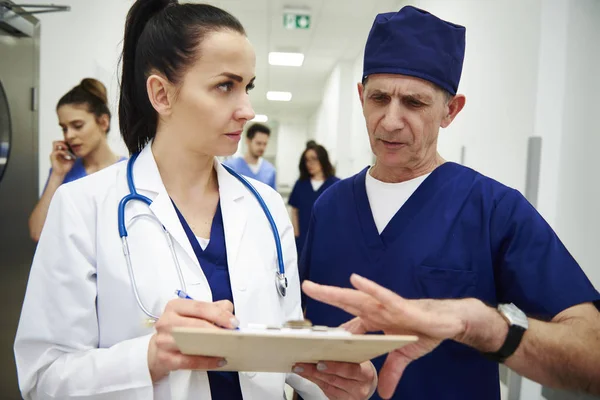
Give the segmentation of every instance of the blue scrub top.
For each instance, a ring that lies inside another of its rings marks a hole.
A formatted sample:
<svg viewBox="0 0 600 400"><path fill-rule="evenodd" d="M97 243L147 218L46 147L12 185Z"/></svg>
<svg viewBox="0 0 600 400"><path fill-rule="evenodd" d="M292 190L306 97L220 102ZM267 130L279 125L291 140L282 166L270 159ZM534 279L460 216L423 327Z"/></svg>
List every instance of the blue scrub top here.
<svg viewBox="0 0 600 400"><path fill-rule="evenodd" d="M300 263L300 276L321 284L350 287L349 276L357 272L406 298L419 299L477 298L490 305L512 302L530 316L547 321L565 309L586 302L595 302L600 309L600 295L547 223L520 193L470 169L454 163L446 163L433 171L395 215L380 235L373 219L365 187L366 169L357 175L338 183L320 197L315 204L308 235ZM413 400L459 399L464 400L500 400L498 364L488 360L471 348L448 339L431 353L409 365L392 399ZM349 320L352 316L339 309L305 298L307 318L317 325L336 326ZM381 356L373 362L379 371L385 358Z"/></svg>
<svg viewBox="0 0 600 400"><path fill-rule="evenodd" d="M316 201L323 192L335 183L339 181L339 178L332 176L325 180L319 189L315 191L310 180L298 180L295 184L288 200L288 204L298 210L299 230L299 235L296 239L298 253L301 254L308 230L313 206Z"/></svg>
<svg viewBox="0 0 600 400"><path fill-rule="evenodd" d="M196 237L181 213L173 202L176 211L181 223L192 246L201 267L207 279L213 295L213 301L228 300L233 303L233 298L230 281L226 251L226 246L220 202L218 205L211 227L210 241L208 245L203 251ZM243 400L238 373L234 372L208 371L208 376L212 399L220 399Z"/></svg>
<svg viewBox="0 0 600 400"><path fill-rule="evenodd" d="M256 174L251 170L248 164L243 157L235 157L222 162L226 165L230 167L239 174L246 176L264 183L276 190L276 169L270 162L263 158L260 168Z"/></svg>

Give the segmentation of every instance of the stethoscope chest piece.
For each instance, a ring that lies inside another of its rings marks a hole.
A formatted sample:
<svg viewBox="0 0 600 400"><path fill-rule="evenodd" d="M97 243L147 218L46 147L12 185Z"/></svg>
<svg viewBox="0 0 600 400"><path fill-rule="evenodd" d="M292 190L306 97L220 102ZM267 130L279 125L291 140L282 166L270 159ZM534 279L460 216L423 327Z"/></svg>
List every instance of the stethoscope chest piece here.
<svg viewBox="0 0 600 400"><path fill-rule="evenodd" d="M285 275L277 273L276 277L276 281L277 289L279 293L282 297L285 297L287 293L287 289L288 285L287 277L285 277Z"/></svg>

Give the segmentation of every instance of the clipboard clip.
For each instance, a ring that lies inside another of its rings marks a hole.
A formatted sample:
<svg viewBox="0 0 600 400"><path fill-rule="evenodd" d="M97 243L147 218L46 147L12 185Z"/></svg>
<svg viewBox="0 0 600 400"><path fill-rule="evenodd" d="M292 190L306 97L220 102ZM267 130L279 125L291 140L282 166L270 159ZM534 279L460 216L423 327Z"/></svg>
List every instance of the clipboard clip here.
<svg viewBox="0 0 600 400"><path fill-rule="evenodd" d="M252 330L266 331L275 333L278 332L287 332L291 333L295 332L302 333L325 333L351 335L351 333L342 328L337 327L333 328L319 325L313 325L310 320L305 319L303 320L291 320L286 322L281 326L273 326L257 324L249 324L248 328Z"/></svg>

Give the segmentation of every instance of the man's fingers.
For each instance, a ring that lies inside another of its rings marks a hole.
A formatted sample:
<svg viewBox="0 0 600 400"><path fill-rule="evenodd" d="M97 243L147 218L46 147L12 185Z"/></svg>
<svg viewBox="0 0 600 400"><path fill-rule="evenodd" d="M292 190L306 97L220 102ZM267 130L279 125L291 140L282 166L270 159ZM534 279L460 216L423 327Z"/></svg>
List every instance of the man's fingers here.
<svg viewBox="0 0 600 400"><path fill-rule="evenodd" d="M387 304L401 301L405 301L402 297L390 290L368 279L356 274L352 274L350 280L353 286L360 291L365 293L373 297L383 304Z"/></svg>
<svg viewBox="0 0 600 400"><path fill-rule="evenodd" d="M345 330L354 334L364 334L368 332L364 324L362 319L360 317L356 317L351 320L350 320L339 326Z"/></svg>
<svg viewBox="0 0 600 400"><path fill-rule="evenodd" d="M396 351L396 352L389 353L379 374L378 393L384 399L388 399L392 397L401 378L406 368L411 361L401 353Z"/></svg>
<svg viewBox="0 0 600 400"><path fill-rule="evenodd" d="M310 297L318 301L340 308L353 315L358 316L362 314L372 302L372 298L367 294L356 290L329 286L319 285L309 281L305 281L302 286L304 292Z"/></svg>

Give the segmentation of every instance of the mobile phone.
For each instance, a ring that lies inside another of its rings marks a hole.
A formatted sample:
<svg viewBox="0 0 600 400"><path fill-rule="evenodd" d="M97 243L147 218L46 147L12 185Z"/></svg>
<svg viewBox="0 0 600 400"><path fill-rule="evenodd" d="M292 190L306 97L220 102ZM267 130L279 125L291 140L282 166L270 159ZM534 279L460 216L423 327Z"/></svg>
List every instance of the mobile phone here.
<svg viewBox="0 0 600 400"><path fill-rule="evenodd" d="M66 141L65 143L67 148L67 152L69 156L70 156L72 160L75 160L77 157L74 153L70 146Z"/></svg>

